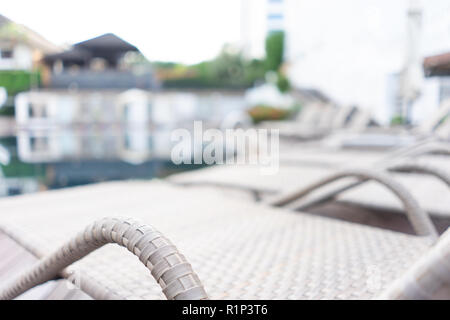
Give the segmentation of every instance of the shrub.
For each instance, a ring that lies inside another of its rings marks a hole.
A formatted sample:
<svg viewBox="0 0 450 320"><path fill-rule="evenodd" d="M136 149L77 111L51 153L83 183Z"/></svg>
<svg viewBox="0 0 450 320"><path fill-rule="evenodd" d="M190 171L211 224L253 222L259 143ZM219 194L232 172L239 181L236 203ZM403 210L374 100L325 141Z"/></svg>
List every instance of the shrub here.
<svg viewBox="0 0 450 320"><path fill-rule="evenodd" d="M258 105L248 110L248 112L254 123L257 123L262 121L275 120L282 120L288 118L291 113L291 110L283 109L270 106L262 105Z"/></svg>
<svg viewBox="0 0 450 320"><path fill-rule="evenodd" d="M5 87L7 91L9 96L13 96L18 93L22 91L26 91L30 89L33 81L38 82L34 85L39 85L41 80L40 79L40 72L32 72L21 70L4 70L0 72L0 86Z"/></svg>
<svg viewBox="0 0 450 320"><path fill-rule="evenodd" d="M406 123L405 118L403 116L399 115L394 115L391 120L391 125L401 125Z"/></svg>
<svg viewBox="0 0 450 320"><path fill-rule="evenodd" d="M266 58L265 63L267 71L273 71L277 72L282 64L284 56L284 32L280 31L275 31L277 32L273 32L267 36L265 46L266 54Z"/></svg>
<svg viewBox="0 0 450 320"><path fill-rule="evenodd" d="M280 92L284 93L289 91L291 87L290 88L290 83L286 76L281 73L278 73L278 77L276 85L280 91Z"/></svg>

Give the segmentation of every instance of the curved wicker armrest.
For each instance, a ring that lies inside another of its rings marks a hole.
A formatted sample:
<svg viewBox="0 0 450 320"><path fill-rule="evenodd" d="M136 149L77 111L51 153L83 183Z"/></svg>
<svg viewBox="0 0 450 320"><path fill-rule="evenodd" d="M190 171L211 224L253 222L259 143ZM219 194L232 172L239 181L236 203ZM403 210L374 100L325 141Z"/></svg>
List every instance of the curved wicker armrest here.
<svg viewBox="0 0 450 320"><path fill-rule="evenodd" d="M404 147L397 150L391 153L380 161L377 162L377 165L383 166L388 165L394 161L400 159L405 159L420 156L434 154L439 154L450 155L450 145L441 142L437 139L433 137L432 138L428 138L411 146Z"/></svg>
<svg viewBox="0 0 450 320"><path fill-rule="evenodd" d="M390 164L386 169L386 170L394 172L417 173L425 174L433 176L440 180L446 184L450 187L450 174L444 170L426 164L415 162L405 161L394 164ZM306 202L301 205L295 208L301 210L306 210L319 204L324 203L333 199L338 195L348 190L352 189L361 185L368 181L370 179L361 179L357 181L336 189L322 195L316 199Z"/></svg>
<svg viewBox="0 0 450 320"><path fill-rule="evenodd" d="M446 171L432 166L424 163L414 162L402 162L389 166L387 170L395 172L419 173L430 175L435 177L439 179L450 187L450 174Z"/></svg>
<svg viewBox="0 0 450 320"><path fill-rule="evenodd" d="M426 144L418 147L418 148L411 150L404 155L407 156L417 156L433 154L437 153L438 154L450 155L450 147L448 144L436 143L434 144Z"/></svg>
<svg viewBox="0 0 450 320"><path fill-rule="evenodd" d="M164 294L169 300L174 299L180 300L185 299L195 300L208 298L199 278L194 272L191 266L173 244L159 232L152 227L138 222L132 219L112 218L104 218L90 225L86 229L57 250L40 261L24 274L11 282L4 288L0 289L0 299L12 299L31 288L54 278L66 267L106 244L115 243L126 248L138 257L141 262L149 269L153 277L161 287Z"/></svg>
<svg viewBox="0 0 450 320"><path fill-rule="evenodd" d="M417 234L423 236L429 236L434 239L437 239L438 234L429 216L419 205L408 190L407 190L399 183L385 173L366 169L349 169L345 170L342 170L318 181L307 187L292 193L278 197L277 199L270 201L270 204L276 206L283 206L293 202L331 183L341 179L352 177L365 181L372 180L378 182L394 193L401 201L406 212L408 219L412 225ZM340 189L340 193L345 190ZM356 182L360 185L361 181Z"/></svg>

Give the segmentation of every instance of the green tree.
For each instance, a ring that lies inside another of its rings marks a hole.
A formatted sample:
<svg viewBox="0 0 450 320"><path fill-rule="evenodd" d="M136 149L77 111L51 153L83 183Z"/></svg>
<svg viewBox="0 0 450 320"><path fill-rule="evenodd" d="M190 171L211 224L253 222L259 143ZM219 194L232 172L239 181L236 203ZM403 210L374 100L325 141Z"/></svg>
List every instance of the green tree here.
<svg viewBox="0 0 450 320"><path fill-rule="evenodd" d="M285 75L281 70L284 58L284 44L285 36L283 31L276 31L269 34L266 39L265 47L266 51L265 66L267 72L276 72L277 76L277 80L276 84L278 88L281 92L285 92L289 91L291 87L288 79Z"/></svg>
<svg viewBox="0 0 450 320"><path fill-rule="evenodd" d="M283 31L276 31L271 33L267 36L265 45L266 57L266 71L273 71L278 72L279 69L283 61L284 53L284 40L285 36Z"/></svg>
<svg viewBox="0 0 450 320"><path fill-rule="evenodd" d="M276 84L281 93L282 92L288 92L290 89L291 88L290 83L288 79L285 75L280 72L278 72L278 78Z"/></svg>
<svg viewBox="0 0 450 320"><path fill-rule="evenodd" d="M30 90L33 80L33 79L37 79L37 85L41 84L40 83L40 73L37 71L31 71L33 72L22 70L0 70L0 87L5 87L8 93L8 95L12 96L20 92Z"/></svg>
<svg viewBox="0 0 450 320"><path fill-rule="evenodd" d="M175 88L212 88L235 89L247 88L253 86L255 82L263 80L265 74L264 61L256 59L249 60L244 57L240 51L237 51L228 46L224 46L219 55L212 60L202 62L195 65L188 66L184 66L186 72L179 77L172 79L166 79L163 86ZM164 69L170 69L174 70L176 66L165 63L154 63L155 68Z"/></svg>

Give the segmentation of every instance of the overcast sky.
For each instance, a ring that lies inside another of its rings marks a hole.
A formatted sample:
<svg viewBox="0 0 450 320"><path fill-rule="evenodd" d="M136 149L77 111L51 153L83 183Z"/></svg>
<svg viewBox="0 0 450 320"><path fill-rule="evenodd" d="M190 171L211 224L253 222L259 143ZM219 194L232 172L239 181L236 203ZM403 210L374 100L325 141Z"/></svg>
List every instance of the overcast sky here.
<svg viewBox="0 0 450 320"><path fill-rule="evenodd" d="M135 45L150 59L155 60L172 61L195 62L213 57L217 54L224 43L239 41L240 33L240 0L128 0L124 1L108 0L88 0L66 1L44 0L35 1L25 0L15 0L2 3L0 13L19 23L24 24L56 44L70 44L91 38L104 33L110 32L114 33Z"/></svg>
<svg viewBox="0 0 450 320"><path fill-rule="evenodd" d="M137 46L150 60L178 61L191 63L214 57L225 43L238 43L241 39L241 0L88 0L67 1L45 0L34 1L26 0L15 0L2 3L0 13L15 21L26 25L56 44L69 44L85 40L107 32L112 32ZM286 4L285 14L290 38L288 47L291 57L316 52L316 48L334 43L344 36L351 34L357 37L359 42L367 40L373 44L380 39L387 43L387 49L392 48L393 39L402 39L401 31L405 24L405 11L408 0L355 0L284 0ZM450 0L422 1L425 7L425 28L437 28L428 32L424 40L424 53L428 54L441 50L448 34L441 33L450 18ZM246 41L251 43L253 53L262 56L266 29L267 0L245 0L247 4L246 17L244 24L247 30ZM346 48L353 51L359 43L352 42ZM447 14L449 19L442 19Z"/></svg>

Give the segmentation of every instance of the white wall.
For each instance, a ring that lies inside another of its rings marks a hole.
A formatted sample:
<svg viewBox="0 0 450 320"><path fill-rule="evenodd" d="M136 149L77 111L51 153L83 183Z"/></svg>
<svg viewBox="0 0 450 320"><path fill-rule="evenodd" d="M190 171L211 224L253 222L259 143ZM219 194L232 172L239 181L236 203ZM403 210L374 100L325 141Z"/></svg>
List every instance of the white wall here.
<svg viewBox="0 0 450 320"><path fill-rule="evenodd" d="M12 70L16 69L21 70L31 70L33 62L32 57L32 50L27 46L23 44L18 44L13 47L13 54L12 58L0 58L0 70Z"/></svg>
<svg viewBox="0 0 450 320"><path fill-rule="evenodd" d="M265 53L265 39L267 31L267 0L241 0L241 7L240 46L244 49L244 53L249 57L253 57L262 58Z"/></svg>
<svg viewBox="0 0 450 320"><path fill-rule="evenodd" d="M418 123L427 118L431 111L436 111L440 105L440 92L441 82L439 78L432 77L434 78L428 78L423 82L422 93L420 97L416 101L412 110L412 123Z"/></svg>
<svg viewBox="0 0 450 320"><path fill-rule="evenodd" d="M32 68L33 60L32 54L32 50L27 46L23 44L19 44L15 46L14 51L14 56L15 68L18 69L23 69L28 70Z"/></svg>

